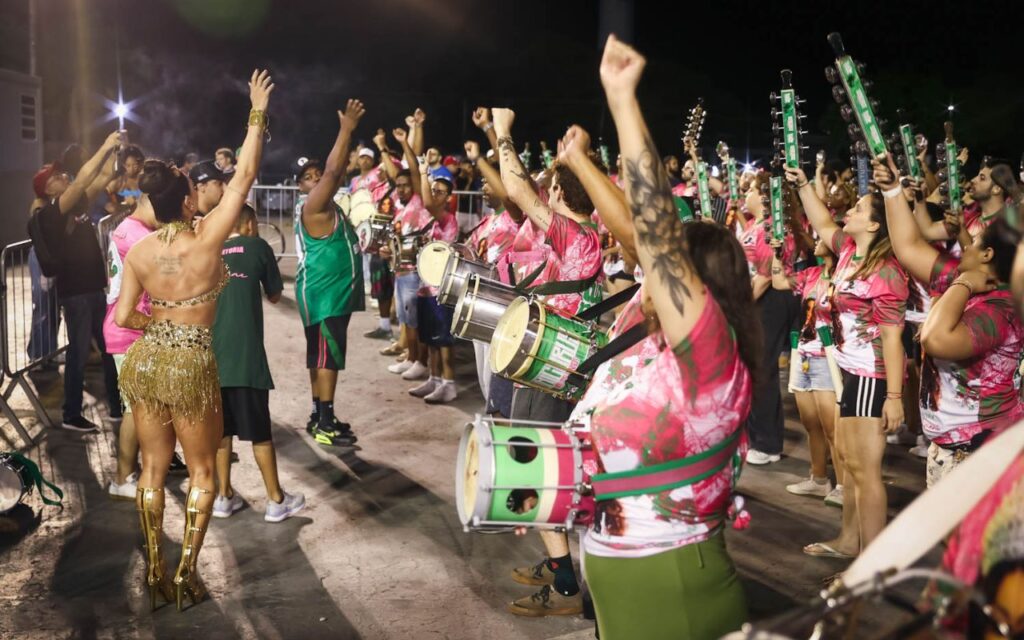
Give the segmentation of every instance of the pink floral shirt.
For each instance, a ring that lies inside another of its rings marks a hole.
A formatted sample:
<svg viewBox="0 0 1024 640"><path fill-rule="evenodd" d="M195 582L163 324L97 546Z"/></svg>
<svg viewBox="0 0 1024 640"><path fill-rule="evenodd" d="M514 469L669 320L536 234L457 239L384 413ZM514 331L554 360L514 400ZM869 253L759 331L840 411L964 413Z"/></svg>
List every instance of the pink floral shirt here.
<svg viewBox="0 0 1024 640"><path fill-rule="evenodd" d="M131 345L142 335L142 331L120 327L114 321L115 308L119 297L126 254L132 246L153 231L140 221L130 216L124 219L111 233L111 241L109 245L107 258L108 280L107 308L103 322L103 332L106 351L111 354L124 354ZM144 291L135 309L144 315L151 315L150 299L148 293Z"/></svg>
<svg viewBox="0 0 1024 640"><path fill-rule="evenodd" d="M467 243L478 258L490 264L495 264L506 254L512 250L513 243L520 229L520 223L516 222L508 212L504 210L493 214L473 231Z"/></svg>
<svg viewBox="0 0 1024 640"><path fill-rule="evenodd" d="M370 191L374 203L379 203L387 194L391 187L386 174L381 165L379 165L364 176L358 176L352 179L349 189L351 193L362 189L366 189Z"/></svg>
<svg viewBox="0 0 1024 640"><path fill-rule="evenodd" d="M831 327L831 302L828 294L832 279L824 275L824 266L815 266L796 273L794 277L793 293L802 300L800 339L797 352L804 357L824 357L824 348L817 333L818 327Z"/></svg>
<svg viewBox="0 0 1024 640"><path fill-rule="evenodd" d="M842 370L861 377L884 378L886 374L882 351L881 329L883 325L903 327L908 293L908 277L893 255L887 258L878 269L865 278L851 279L858 267L860 258L856 254L856 244L841 229L833 234L832 249L838 258L833 279L834 291L832 299L833 321L838 321L838 331L834 329L833 334L836 341L835 361Z"/></svg>
<svg viewBox="0 0 1024 640"><path fill-rule="evenodd" d="M581 404L589 414L592 441L598 455L600 472L623 472L691 456L707 450L740 430L751 406L751 375L741 360L733 333L716 301L709 294L705 308L689 336L673 349L665 344L663 334L653 335L602 365ZM583 542L587 553L606 557L642 557L705 540L719 528L722 514L731 501L733 469L728 467L694 484L657 493L620 498L599 502L594 525ZM637 309L639 297L635 297L630 309L624 310L617 323L624 331L629 323L643 320ZM744 454L748 444L741 436L740 453Z"/></svg>
<svg viewBox="0 0 1024 640"><path fill-rule="evenodd" d="M740 234L739 239L747 259L751 277L758 275L770 278L774 251L770 244L770 234L764 223L760 224L752 224ZM784 239L782 261L784 270L787 276L792 275L794 258L796 251L795 242L790 234Z"/></svg>
<svg viewBox="0 0 1024 640"><path fill-rule="evenodd" d="M1019 371L1024 340L1024 328L1015 311L1011 293L1007 290L996 290L991 292L972 296L966 304L961 322L965 325L970 335L973 357L962 361L944 360L925 354L921 375L920 405L923 431L934 442L941 444L965 443L984 430L999 429L1020 419L1024 414L1024 408L1020 396L1021 381ZM946 291L956 275L958 260L945 254L940 254L935 263L929 287L937 296Z"/></svg>

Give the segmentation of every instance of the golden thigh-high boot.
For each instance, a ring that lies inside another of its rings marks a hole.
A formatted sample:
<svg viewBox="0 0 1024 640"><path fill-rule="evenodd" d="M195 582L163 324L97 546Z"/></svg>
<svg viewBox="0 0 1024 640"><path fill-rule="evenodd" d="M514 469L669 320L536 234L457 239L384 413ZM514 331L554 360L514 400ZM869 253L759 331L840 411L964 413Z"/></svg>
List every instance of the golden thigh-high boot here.
<svg viewBox="0 0 1024 640"><path fill-rule="evenodd" d="M210 491L192 486L189 490L186 501L186 518L181 557L174 579L178 612L182 610L185 594L189 596L194 605L205 597L206 591L197 574L197 559L210 518L213 497L203 498L212 495ZM204 508L199 505L201 500L205 503Z"/></svg>
<svg viewBox="0 0 1024 640"><path fill-rule="evenodd" d="M164 489L137 488L136 504L145 543L147 574L147 584L150 596L151 608L155 610L157 593L161 594L167 602L172 602L174 597L173 588L167 575L164 560L161 552L162 526L164 511Z"/></svg>

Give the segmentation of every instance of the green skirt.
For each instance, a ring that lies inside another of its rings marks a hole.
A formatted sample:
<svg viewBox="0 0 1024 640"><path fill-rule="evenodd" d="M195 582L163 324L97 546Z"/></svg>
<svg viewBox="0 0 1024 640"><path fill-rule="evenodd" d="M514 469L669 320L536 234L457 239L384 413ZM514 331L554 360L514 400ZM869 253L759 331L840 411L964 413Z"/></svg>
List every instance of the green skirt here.
<svg viewBox="0 0 1024 640"><path fill-rule="evenodd" d="M723 535L719 532L708 540L642 558L610 558L587 554L585 558L585 574L595 605L600 636L604 640L693 640L716 639L739 628L747 619L746 599L733 563L727 552Z"/></svg>

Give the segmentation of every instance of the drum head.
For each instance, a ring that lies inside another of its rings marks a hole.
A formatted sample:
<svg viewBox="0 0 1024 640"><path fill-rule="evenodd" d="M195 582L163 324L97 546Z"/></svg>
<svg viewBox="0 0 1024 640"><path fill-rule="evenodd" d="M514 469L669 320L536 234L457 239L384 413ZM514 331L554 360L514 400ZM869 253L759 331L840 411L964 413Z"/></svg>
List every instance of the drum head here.
<svg viewBox="0 0 1024 640"><path fill-rule="evenodd" d="M350 196L350 203L349 218L351 223L355 226L357 226L377 213L377 209L372 200L370 192L365 190L360 190Z"/></svg>
<svg viewBox="0 0 1024 640"><path fill-rule="evenodd" d="M456 467L456 506L461 523L469 527L486 518L490 501L490 491L481 491L482 487L491 487L494 483L493 477L494 469L493 452L490 422L478 416L474 422L466 425L460 443Z"/></svg>
<svg viewBox="0 0 1024 640"><path fill-rule="evenodd" d="M372 226L369 220L365 220L358 224L355 229L359 247L361 250L365 251L369 245L371 241L373 233Z"/></svg>
<svg viewBox="0 0 1024 640"><path fill-rule="evenodd" d="M417 259L417 269L420 279L429 286L436 287L441 286L446 265L453 252L450 246L442 241L431 241L422 248Z"/></svg>
<svg viewBox="0 0 1024 640"><path fill-rule="evenodd" d="M22 479L19 473L6 464L0 464L0 513L4 513L12 509L19 503L26 492Z"/></svg>
<svg viewBox="0 0 1024 640"><path fill-rule="evenodd" d="M517 298L509 306L496 325L492 339L489 356L492 372L499 374L507 374L518 354L525 338L529 324L531 301L526 298Z"/></svg>
<svg viewBox="0 0 1024 640"><path fill-rule="evenodd" d="M344 215L348 217L351 210L351 197L349 193L344 193L339 191L335 196L334 200L335 204L339 207Z"/></svg>

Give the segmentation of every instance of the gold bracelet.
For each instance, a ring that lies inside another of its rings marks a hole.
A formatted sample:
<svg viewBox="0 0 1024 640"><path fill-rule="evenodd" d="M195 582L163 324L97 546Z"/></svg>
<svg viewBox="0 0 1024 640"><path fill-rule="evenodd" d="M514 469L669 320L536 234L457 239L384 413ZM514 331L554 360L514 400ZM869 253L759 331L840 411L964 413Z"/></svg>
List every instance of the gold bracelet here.
<svg viewBox="0 0 1024 640"><path fill-rule="evenodd" d="M265 130L269 127L269 120L265 111L263 110L252 109L249 114L248 122L248 126L257 126Z"/></svg>

